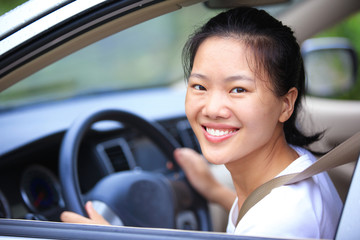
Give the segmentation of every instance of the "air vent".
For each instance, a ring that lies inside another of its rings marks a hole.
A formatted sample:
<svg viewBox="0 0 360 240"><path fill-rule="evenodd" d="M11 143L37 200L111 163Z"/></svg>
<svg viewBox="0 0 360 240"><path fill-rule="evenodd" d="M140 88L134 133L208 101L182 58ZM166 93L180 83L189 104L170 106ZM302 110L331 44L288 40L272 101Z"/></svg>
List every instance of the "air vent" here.
<svg viewBox="0 0 360 240"><path fill-rule="evenodd" d="M124 153L120 145L114 145L114 146L106 148L104 150L112 164L115 171L118 171L129 170L130 168L127 161Z"/></svg>
<svg viewBox="0 0 360 240"><path fill-rule="evenodd" d="M134 158L130 149L127 143L124 138L120 138L118 139L117 139L102 143L97 146L97 149L104 162L108 164L104 164L108 166L109 166L110 171L113 172L123 171L127 170L134 169L136 165L135 162Z"/></svg>

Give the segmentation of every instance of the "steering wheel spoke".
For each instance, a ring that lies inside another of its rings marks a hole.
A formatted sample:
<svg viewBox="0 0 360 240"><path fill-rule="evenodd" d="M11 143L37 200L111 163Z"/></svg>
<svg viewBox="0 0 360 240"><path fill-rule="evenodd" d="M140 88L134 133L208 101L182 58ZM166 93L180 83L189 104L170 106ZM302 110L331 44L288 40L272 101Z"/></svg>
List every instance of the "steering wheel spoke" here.
<svg viewBox="0 0 360 240"><path fill-rule="evenodd" d="M94 208L97 212L101 215L112 225L120 226L124 226L124 224L120 217L105 203L101 201L97 200L92 200L94 201L91 201Z"/></svg>

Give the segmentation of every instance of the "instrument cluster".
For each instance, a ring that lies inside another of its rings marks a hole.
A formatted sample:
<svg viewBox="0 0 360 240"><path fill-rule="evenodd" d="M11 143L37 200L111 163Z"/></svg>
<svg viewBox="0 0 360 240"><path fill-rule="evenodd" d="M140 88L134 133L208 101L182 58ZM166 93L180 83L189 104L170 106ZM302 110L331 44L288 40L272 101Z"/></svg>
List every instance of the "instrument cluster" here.
<svg viewBox="0 0 360 240"><path fill-rule="evenodd" d="M44 214L49 213L55 208L58 208L58 206L63 204L61 194L60 185L57 179L52 172L48 169L40 165L34 165L30 167L23 173L21 181L21 187L20 187L22 198L27 207L34 213Z"/></svg>

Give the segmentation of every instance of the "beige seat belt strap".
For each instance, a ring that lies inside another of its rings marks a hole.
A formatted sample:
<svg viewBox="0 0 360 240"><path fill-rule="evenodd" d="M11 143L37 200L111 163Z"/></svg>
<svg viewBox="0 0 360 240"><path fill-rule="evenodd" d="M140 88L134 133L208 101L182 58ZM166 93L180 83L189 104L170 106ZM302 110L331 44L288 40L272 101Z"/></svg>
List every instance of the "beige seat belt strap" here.
<svg viewBox="0 0 360 240"><path fill-rule="evenodd" d="M240 209L239 214L236 226L242 218L247 212L253 206L271 192L273 188L279 187L283 185L292 184L311 177L317 174L322 172L344 164L356 161L359 156L360 150L360 131L347 140L333 149L329 152L320 158L310 166L301 172L285 175L280 176L273 179L265 183L254 190L247 198Z"/></svg>

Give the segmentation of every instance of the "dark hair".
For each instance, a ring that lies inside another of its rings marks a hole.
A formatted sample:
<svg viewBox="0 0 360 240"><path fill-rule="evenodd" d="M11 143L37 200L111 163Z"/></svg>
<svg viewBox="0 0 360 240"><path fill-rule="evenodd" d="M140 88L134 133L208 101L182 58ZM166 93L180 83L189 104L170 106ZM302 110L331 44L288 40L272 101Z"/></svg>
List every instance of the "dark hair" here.
<svg viewBox="0 0 360 240"><path fill-rule="evenodd" d="M201 27L191 35L184 47L182 57L185 76L187 80L192 69L196 52L203 41L208 38L216 36L221 37L232 37L240 40L252 51L255 62L251 65L255 67L254 72L261 74L267 74L271 82L273 92L277 96L283 96L293 87L297 88L298 92L298 96L294 106L294 111L292 115L284 124L284 131L287 142L291 144L304 147L318 140L322 135L322 133L318 133L312 136L306 136L296 127L296 119L301 105L301 101L305 93L305 78L304 67L300 49L292 30L273 17L263 10L247 7L240 7L223 12L212 18L203 26Z"/></svg>

